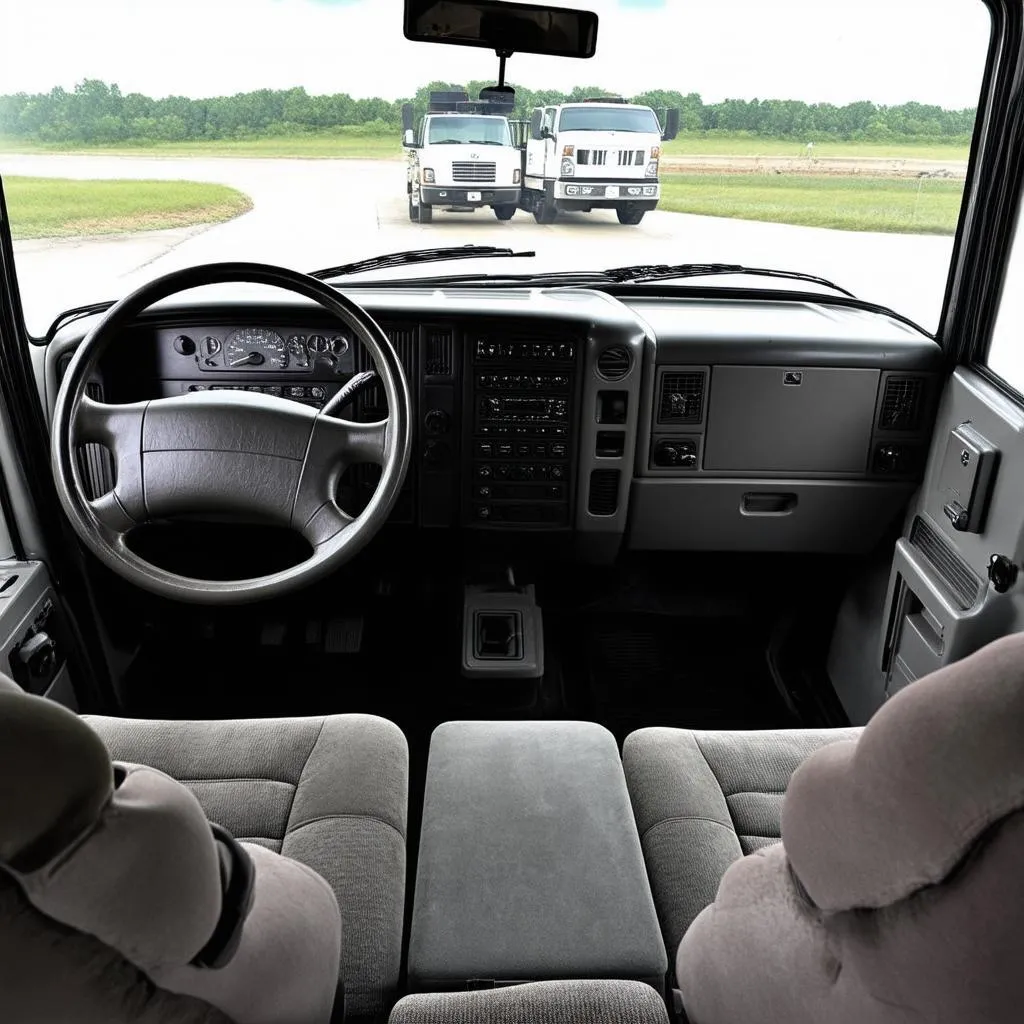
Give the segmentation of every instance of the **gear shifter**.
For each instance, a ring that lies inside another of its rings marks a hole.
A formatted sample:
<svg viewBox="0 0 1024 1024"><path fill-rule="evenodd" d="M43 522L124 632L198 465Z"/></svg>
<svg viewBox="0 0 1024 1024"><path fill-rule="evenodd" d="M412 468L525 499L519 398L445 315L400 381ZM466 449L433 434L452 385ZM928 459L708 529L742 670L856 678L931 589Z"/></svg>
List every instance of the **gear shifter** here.
<svg viewBox="0 0 1024 1024"><path fill-rule="evenodd" d="M362 392L376 383L379 375L374 371L364 371L351 377L341 388L324 406L320 412L324 415L333 415L345 408Z"/></svg>

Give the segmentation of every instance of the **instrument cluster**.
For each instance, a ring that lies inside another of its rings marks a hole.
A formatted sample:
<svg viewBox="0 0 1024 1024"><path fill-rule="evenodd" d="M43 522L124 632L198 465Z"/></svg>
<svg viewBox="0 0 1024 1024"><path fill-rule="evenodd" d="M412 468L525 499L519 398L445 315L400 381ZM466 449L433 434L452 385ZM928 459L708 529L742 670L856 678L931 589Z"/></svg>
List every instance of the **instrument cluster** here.
<svg viewBox="0 0 1024 1024"><path fill-rule="evenodd" d="M253 371L299 373L323 372L341 374L354 372L353 342L346 334L332 330L234 325L222 328L204 328L191 334L176 334L172 341L173 350L180 356L193 356L199 368L204 371Z"/></svg>

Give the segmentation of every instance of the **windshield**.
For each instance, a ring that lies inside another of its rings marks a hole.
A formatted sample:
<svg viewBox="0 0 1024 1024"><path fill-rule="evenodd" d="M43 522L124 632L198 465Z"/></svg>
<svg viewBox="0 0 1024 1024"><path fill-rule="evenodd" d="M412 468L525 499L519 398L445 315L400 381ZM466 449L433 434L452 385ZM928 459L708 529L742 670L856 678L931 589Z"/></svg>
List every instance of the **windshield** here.
<svg viewBox="0 0 1024 1024"><path fill-rule="evenodd" d="M453 144L457 143L506 146L511 144L509 128L507 121L499 118L447 117L442 116L429 118L426 142L430 144Z"/></svg>
<svg viewBox="0 0 1024 1024"><path fill-rule="evenodd" d="M6 13L0 29L8 43L0 67L0 168L14 241L16 272L30 331L40 335L62 309L120 297L142 282L183 266L230 260L261 261L307 272L400 250L472 244L536 251L531 259L465 261L364 272L353 281L470 272L489 274L590 270L643 264L728 263L816 274L935 330L942 308L989 41L990 19L982 0L737 0L730 4L665 0L592 0L600 21L596 56L580 60L517 53L507 60L506 79L517 90L510 118L430 115L431 103L473 101L498 79L498 58L489 50L409 42L402 35L402 0L175 0L173 5L125 0L34 0ZM704 278L678 286L765 285L764 278ZM480 151L428 150L424 143L472 142ZM582 127L594 134L560 145L557 133ZM523 152L500 150L510 121ZM678 110L678 136L661 138L672 109ZM602 96L621 98L634 106L584 102Z"/></svg>
<svg viewBox="0 0 1024 1024"><path fill-rule="evenodd" d="M569 107L561 112L558 125L559 131L603 131L661 133L661 127L653 111L648 109L610 106L594 106L592 107Z"/></svg>

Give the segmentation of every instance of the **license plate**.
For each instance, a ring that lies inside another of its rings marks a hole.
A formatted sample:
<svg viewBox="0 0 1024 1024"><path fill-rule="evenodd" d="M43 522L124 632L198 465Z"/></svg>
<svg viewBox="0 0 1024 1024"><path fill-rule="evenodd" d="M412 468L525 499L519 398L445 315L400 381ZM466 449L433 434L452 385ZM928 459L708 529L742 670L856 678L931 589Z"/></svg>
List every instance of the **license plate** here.
<svg viewBox="0 0 1024 1024"><path fill-rule="evenodd" d="M467 193L467 202L477 202L481 201L482 193L478 191L471 191Z"/></svg>
<svg viewBox="0 0 1024 1024"><path fill-rule="evenodd" d="M607 186L605 194L607 198L619 198L619 187L615 185L610 185L612 186Z"/></svg>

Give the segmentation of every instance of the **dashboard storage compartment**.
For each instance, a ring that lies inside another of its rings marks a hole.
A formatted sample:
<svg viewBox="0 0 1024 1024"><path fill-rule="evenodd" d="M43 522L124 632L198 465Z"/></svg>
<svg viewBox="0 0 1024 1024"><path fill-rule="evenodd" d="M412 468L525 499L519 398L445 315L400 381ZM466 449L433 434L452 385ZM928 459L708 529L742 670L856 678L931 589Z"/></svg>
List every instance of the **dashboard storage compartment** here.
<svg viewBox="0 0 1024 1024"><path fill-rule="evenodd" d="M447 722L434 731L430 748L408 958L408 983L411 992L452 989L534 980L608 978L643 981L662 991L667 962L616 742L605 728L586 722L461 722Z"/></svg>
<svg viewBox="0 0 1024 1024"><path fill-rule="evenodd" d="M717 366L713 369L703 463L704 471L865 474L867 465L880 371L876 369L811 367L789 368L770 366Z"/></svg>

